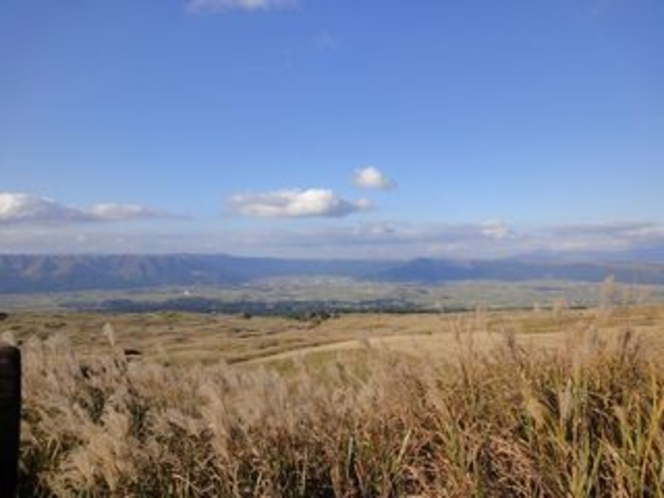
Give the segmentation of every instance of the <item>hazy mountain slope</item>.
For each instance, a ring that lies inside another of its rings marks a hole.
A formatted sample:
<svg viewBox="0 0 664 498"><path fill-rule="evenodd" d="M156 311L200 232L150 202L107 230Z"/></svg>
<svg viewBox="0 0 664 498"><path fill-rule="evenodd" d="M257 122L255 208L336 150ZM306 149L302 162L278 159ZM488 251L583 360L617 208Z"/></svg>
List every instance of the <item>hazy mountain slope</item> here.
<svg viewBox="0 0 664 498"><path fill-rule="evenodd" d="M432 284L450 281L475 280L519 281L541 279L557 279L594 282L600 281L610 274L625 283L652 284L664 284L664 265L616 263L572 263L510 259L490 261L457 261L426 259L418 259L404 262L323 260L289 260L274 258L242 258L225 255L0 255L0 293L48 292L93 289L125 289L167 286L218 285L235 285L262 278L281 276L293 277L319 275L350 277L362 280Z"/></svg>
<svg viewBox="0 0 664 498"><path fill-rule="evenodd" d="M160 286L168 285L219 284L238 284L248 279L233 268L233 264L224 256L199 256L163 255L150 256L136 255L112 255L38 256L5 255L0 257L0 292L27 292L93 289L115 289Z"/></svg>
<svg viewBox="0 0 664 498"><path fill-rule="evenodd" d="M176 285L185 286L200 284L212 285L237 284L261 278L281 276L332 275L362 278L367 275L379 273L390 267L390 264L358 261L288 260L273 258L242 258L225 255L0 255L0 293L42 292L93 289L125 289Z"/></svg>
<svg viewBox="0 0 664 498"><path fill-rule="evenodd" d="M504 260L459 262L429 259L419 259L411 261L378 274L376 278L382 280L400 282L438 283L446 281L463 280L482 280L515 281L547 279L555 279L594 282L600 281L613 274L620 282L639 284L664 284L664 265L617 263L557 263L552 261L542 262L521 262L513 258Z"/></svg>

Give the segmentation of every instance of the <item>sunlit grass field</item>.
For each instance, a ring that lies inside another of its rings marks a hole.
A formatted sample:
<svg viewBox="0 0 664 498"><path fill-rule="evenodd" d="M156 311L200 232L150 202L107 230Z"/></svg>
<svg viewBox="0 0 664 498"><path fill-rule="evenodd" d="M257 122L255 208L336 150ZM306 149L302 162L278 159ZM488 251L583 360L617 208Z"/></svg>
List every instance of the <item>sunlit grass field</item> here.
<svg viewBox="0 0 664 498"><path fill-rule="evenodd" d="M615 304L575 311L560 304L530 311L477 311L460 314L364 314L314 316L304 319L163 313L139 315L79 313L13 314L0 325L6 339L21 344L24 362L24 403L20 465L22 496L440 496L664 496L664 364L660 355L664 341L664 306Z"/></svg>

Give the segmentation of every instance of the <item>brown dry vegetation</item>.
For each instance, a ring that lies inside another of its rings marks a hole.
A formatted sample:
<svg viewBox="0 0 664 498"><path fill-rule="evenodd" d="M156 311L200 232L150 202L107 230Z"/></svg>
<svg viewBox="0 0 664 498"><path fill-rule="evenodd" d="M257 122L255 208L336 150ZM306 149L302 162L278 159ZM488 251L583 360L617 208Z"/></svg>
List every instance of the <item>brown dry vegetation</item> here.
<svg viewBox="0 0 664 498"><path fill-rule="evenodd" d="M664 366L658 355L664 323L664 310L653 306L571 312L567 310L511 313L480 313L450 316L346 316L315 325L284 320L194 316L27 316L7 323L22 342L24 361L24 404L21 461L21 495L26 496L361 496L664 496ZM121 352L124 347L137 347L147 353L138 361L128 361ZM178 340L188 325L192 327L185 348ZM115 334L106 326L107 338L100 333L107 321L112 321ZM46 321L60 321L63 325L39 328ZM29 334L28 322L42 333ZM214 355L227 361L210 362Z"/></svg>

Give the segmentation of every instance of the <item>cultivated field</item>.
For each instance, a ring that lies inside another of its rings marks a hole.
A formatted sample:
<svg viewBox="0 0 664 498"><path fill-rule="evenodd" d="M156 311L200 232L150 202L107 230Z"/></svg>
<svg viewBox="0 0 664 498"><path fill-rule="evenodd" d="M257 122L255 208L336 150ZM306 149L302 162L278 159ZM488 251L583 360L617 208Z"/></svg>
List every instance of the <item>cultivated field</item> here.
<svg viewBox="0 0 664 498"><path fill-rule="evenodd" d="M656 305L605 305L597 309L569 310L560 303L552 308L528 311L477 311L461 314L317 314L296 318L203 315L169 312L137 315L81 313L11 314L0 326L6 338L21 344L24 357L24 405L21 463L22 496L567 496L664 496L664 364L660 355L664 341L664 307Z"/></svg>

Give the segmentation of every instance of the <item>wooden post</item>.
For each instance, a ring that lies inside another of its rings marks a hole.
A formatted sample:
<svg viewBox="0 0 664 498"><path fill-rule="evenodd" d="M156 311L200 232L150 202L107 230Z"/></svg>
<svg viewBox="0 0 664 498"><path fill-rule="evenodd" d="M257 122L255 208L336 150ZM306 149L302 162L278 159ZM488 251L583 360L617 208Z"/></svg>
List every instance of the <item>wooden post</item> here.
<svg viewBox="0 0 664 498"><path fill-rule="evenodd" d="M17 490L17 478L19 447L21 401L21 364L20 351L16 348L0 342L0 497L15 497Z"/></svg>

